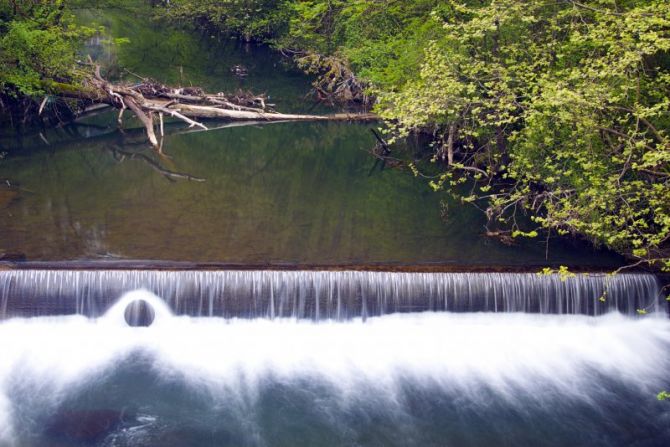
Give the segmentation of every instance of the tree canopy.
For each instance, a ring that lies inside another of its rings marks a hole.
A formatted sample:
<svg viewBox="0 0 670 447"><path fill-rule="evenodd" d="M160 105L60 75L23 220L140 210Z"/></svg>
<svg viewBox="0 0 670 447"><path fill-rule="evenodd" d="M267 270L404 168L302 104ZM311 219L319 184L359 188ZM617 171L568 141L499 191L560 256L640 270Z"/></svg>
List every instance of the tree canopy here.
<svg viewBox="0 0 670 447"><path fill-rule="evenodd" d="M75 63L78 49L81 43L81 39L93 33L93 29L76 25L63 0L40 0L36 1L26 0L0 0L0 92L6 95L35 95L43 92L50 82L71 82L77 79L79 74Z"/></svg>
<svg viewBox="0 0 670 447"><path fill-rule="evenodd" d="M487 1L466 6L450 1L451 10L433 11L430 18L441 24L441 33L426 43L418 75L393 89L379 88L378 110L391 124L397 136L421 129L436 134L436 152L457 154L448 168L433 185L438 188L464 180L463 173L479 182L465 201L483 202L492 224L507 224L516 235L534 236L536 231L522 228L515 222L518 211L529 211L538 227L559 232L581 234L640 260L661 262L669 269L668 242L670 235L670 52L670 5L662 1L591 1L588 5L573 1L548 3L520 1Z"/></svg>

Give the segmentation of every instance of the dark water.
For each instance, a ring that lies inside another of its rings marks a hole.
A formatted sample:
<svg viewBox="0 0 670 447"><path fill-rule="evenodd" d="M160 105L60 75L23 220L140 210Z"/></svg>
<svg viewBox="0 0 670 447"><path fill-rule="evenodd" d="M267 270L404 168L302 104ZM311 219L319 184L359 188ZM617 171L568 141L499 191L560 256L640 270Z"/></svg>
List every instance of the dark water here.
<svg viewBox="0 0 670 447"><path fill-rule="evenodd" d="M249 126L169 136L163 146L170 159L163 159L142 148L142 134L130 137L117 133L24 151L0 163L0 178L7 178L19 188L10 188L11 198L0 206L0 249L36 260L90 259L111 258L210 261L241 263L305 263L310 264L377 263L542 264L559 262L612 265L616 258L574 246L553 244L546 262L544 241L535 241L511 248L483 236L483 218L476 209L450 203L450 217L442 220L440 201L447 198L431 191L425 182L397 169L370 172L375 162L365 151L375 143L365 125L327 123L280 123L261 127ZM202 183L162 173L166 170L205 179Z"/></svg>
<svg viewBox="0 0 670 447"><path fill-rule="evenodd" d="M175 86L197 86L214 93L221 92L232 93L239 89L270 95L270 101L283 111L303 111L320 106L308 99L311 80L303 75L290 61L269 48L206 33L201 30L182 30L151 19L150 12L144 7L138 6L133 9L84 9L76 11L80 21L87 24L95 23L104 27L104 34L90 41L85 51L106 66L110 77L124 79L130 82L138 82L137 75ZM231 69L236 66L243 66L247 75L242 79L234 75ZM127 43L115 43L113 39L119 37L127 39Z"/></svg>

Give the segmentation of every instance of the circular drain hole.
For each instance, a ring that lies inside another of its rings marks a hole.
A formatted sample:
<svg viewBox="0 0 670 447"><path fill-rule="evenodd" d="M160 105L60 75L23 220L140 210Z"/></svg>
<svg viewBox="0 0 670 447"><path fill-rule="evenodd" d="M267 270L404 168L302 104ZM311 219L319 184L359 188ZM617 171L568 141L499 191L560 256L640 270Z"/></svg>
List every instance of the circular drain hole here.
<svg viewBox="0 0 670 447"><path fill-rule="evenodd" d="M153 323L155 316L155 312L152 306L146 300L136 300L130 303L129 303L125 310L124 314L125 320L130 327L148 327Z"/></svg>

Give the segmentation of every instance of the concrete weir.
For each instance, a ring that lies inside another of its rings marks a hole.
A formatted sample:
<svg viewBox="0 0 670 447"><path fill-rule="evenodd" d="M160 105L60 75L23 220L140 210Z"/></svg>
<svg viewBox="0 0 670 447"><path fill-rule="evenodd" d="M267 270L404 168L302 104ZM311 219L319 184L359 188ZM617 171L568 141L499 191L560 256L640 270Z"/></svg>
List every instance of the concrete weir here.
<svg viewBox="0 0 670 447"><path fill-rule="evenodd" d="M470 312L515 312L598 315L615 310L625 314L635 314L639 311L652 312L661 305L659 283L654 275L642 273L624 273L612 276L604 274L579 274L569 277L528 273L428 273L424 272L223 270L204 271L116 270L52 270L27 269L0 271L0 318L77 314L95 317L102 315L124 294L134 290L143 289L159 296L176 315L258 318L288 317L314 319L338 319L363 318L391 313L427 311Z"/></svg>

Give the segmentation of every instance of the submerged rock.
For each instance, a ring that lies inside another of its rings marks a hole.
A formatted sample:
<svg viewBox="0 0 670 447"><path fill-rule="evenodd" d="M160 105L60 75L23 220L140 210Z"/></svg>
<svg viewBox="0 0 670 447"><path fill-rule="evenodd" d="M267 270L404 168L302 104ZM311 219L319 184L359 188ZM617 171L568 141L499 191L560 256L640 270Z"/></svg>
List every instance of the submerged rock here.
<svg viewBox="0 0 670 447"><path fill-rule="evenodd" d="M15 189L10 189L4 185L0 185L0 209L8 207L12 202L18 198L18 193Z"/></svg>
<svg viewBox="0 0 670 447"><path fill-rule="evenodd" d="M58 413L48 424L44 434L49 438L65 443L89 445L100 441L114 431L120 424L124 422L124 412L122 411L104 409L99 410L63 411Z"/></svg>
<svg viewBox="0 0 670 447"><path fill-rule="evenodd" d="M242 79L248 76L248 69L242 65L233 65L230 70L233 75L238 78Z"/></svg>
<svg viewBox="0 0 670 447"><path fill-rule="evenodd" d="M3 252L0 248L0 261L18 262L27 260L25 254L21 253L9 253Z"/></svg>

